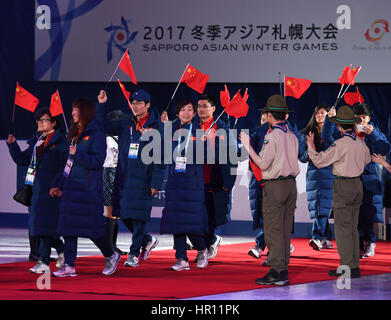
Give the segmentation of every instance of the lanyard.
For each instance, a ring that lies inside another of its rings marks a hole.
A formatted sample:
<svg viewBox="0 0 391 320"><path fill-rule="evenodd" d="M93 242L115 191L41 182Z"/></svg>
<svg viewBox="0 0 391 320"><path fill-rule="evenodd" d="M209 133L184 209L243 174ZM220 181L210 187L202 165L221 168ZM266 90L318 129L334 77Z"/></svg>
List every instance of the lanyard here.
<svg viewBox="0 0 391 320"><path fill-rule="evenodd" d="M37 159L36 150L38 142L40 141L43 136L42 134L38 139L33 148L33 152L32 157L30 164L30 167L35 167L37 162ZM44 142L45 141L41 142L44 143Z"/></svg>
<svg viewBox="0 0 391 320"><path fill-rule="evenodd" d="M185 154L186 156L187 149L189 144L191 132L192 132L192 125L191 123L189 130L186 142L185 149ZM180 150L181 138L181 136L179 136L178 139L178 151Z"/></svg>

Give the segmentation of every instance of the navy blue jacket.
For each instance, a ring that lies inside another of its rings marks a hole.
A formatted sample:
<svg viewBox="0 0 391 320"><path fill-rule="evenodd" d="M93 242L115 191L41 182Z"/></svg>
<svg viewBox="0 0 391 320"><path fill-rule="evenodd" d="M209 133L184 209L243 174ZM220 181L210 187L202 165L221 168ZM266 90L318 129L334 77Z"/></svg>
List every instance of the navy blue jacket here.
<svg viewBox="0 0 391 320"><path fill-rule="evenodd" d="M216 136L215 145L215 158L216 162L212 165L211 180L210 184L205 185L205 191L212 191L213 199L213 204L209 203L206 204L207 207L213 205L214 211L214 217L207 217L215 219L216 226L223 225L228 221L231 207L230 194L235 183L236 178L236 174L231 174L231 169L235 169L238 164L233 163L229 157L229 150L227 150L227 159L219 159L219 153L220 141L223 143L227 143L226 138L228 141L228 145L231 144L237 149L237 142L233 137L229 135L229 128L226 122L225 122L220 119L216 122L217 130L225 130L225 136ZM194 121L200 121L197 116ZM223 190L224 187L227 190Z"/></svg>
<svg viewBox="0 0 391 320"><path fill-rule="evenodd" d="M127 126L119 138L119 154L112 199L113 203L113 215L122 217L120 219L131 219L144 222L148 222L150 220L152 205L152 199L151 188L161 191L164 177L165 169L162 157L160 163L154 163L146 164L142 161L141 156L144 147L147 146L152 139L145 141L140 141L141 132L136 130L136 120L133 116L128 122ZM152 110L149 114L149 117L143 128L154 129L160 132L160 140L154 142L163 146L163 127L159 115ZM140 143L137 159L128 158L129 148L131 141Z"/></svg>
<svg viewBox="0 0 391 320"><path fill-rule="evenodd" d="M251 167L249 166L250 175L249 186L249 193L250 207L253 220L253 228L256 229L260 228L260 217L262 217L262 190L258 182L255 177L252 173ZM269 130L269 125L270 124L266 123L262 125L255 128L250 131L250 143L256 153L260 152L262 148L265 136ZM296 124L291 121L287 121L288 128L295 134L298 139L299 157L301 157L305 151L304 144L303 140L298 131Z"/></svg>
<svg viewBox="0 0 391 320"><path fill-rule="evenodd" d="M33 193L29 209L29 230L31 236L37 236L58 237L56 232L59 210L60 199L56 197L52 198L49 194L50 188L57 186L58 182L61 178L66 161L68 152L68 144L65 137L64 131L60 130L56 130L51 138L40 154L38 160L38 165L32 189ZM29 166L32 157L34 145L36 144L38 137L35 135L27 142L29 146L23 153L16 142L8 145L10 154L16 164L22 166Z"/></svg>
<svg viewBox="0 0 391 320"><path fill-rule="evenodd" d="M77 144L77 149L74 155L70 156L73 160L73 165L68 177L63 176L61 185L59 186L63 193L61 198L58 231L59 235L66 236L84 237L94 239L104 237L106 233L105 228L105 220L103 214L104 210L103 203L103 164L106 157L106 137L99 123L94 118L83 131Z"/></svg>
<svg viewBox="0 0 391 320"><path fill-rule="evenodd" d="M165 205L162 216L160 233L178 234L203 235L207 232L207 216L205 202L203 172L203 164L196 164L196 141L194 141L196 134L196 130L201 128L198 120L193 121L192 131L193 143L188 146L193 149L193 164L186 164L186 172L176 172L175 163L168 165L168 177L165 190ZM179 127L181 122L177 121L173 124L173 134ZM173 138L172 151L178 146L178 141ZM185 143L185 139L187 139L187 134L182 136L181 143ZM183 125L182 128L189 130L190 125ZM182 156L186 153L183 151Z"/></svg>
<svg viewBox="0 0 391 320"><path fill-rule="evenodd" d="M249 195L250 207L253 220L253 230L260 228L260 219L262 216L262 189L260 185L253 174L250 165L249 168L250 175L249 186ZM265 135L266 135L269 129L268 122L251 130L250 135L250 143L253 148L255 152L259 154L262 148Z"/></svg>
<svg viewBox="0 0 391 320"><path fill-rule="evenodd" d="M302 135L305 142L305 153L300 157L300 161L304 163L308 162L306 177L306 183L307 203L311 220L318 216L330 217L332 211L333 191L333 187L334 177L332 173L332 166L328 166L320 169L318 169L308 157L306 136ZM325 123L322 129L321 136L321 144L318 152L324 151L330 146L324 141L329 141L329 139L324 139L325 133L330 134L329 126L331 123L327 118L327 124Z"/></svg>
<svg viewBox="0 0 391 320"><path fill-rule="evenodd" d="M382 189L382 185L379 164L372 162L366 166L362 175L363 189L363 201L359 211L367 216L371 216L374 222L383 222L383 208ZM376 125L370 122L374 129L372 133L364 137L364 141L369 149L371 154L377 154L386 155L390 150L391 146L386 137L377 127ZM329 122L330 124L329 137L329 141L333 141L333 133L336 127L334 123ZM328 116L326 116L325 125L328 120Z"/></svg>

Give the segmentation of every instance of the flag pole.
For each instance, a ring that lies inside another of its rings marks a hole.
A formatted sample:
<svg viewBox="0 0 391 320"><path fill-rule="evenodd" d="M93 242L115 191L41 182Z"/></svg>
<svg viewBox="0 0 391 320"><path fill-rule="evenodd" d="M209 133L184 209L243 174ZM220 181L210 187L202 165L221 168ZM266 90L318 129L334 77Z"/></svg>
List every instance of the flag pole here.
<svg viewBox="0 0 391 320"><path fill-rule="evenodd" d="M285 85L286 87L286 83L285 79L286 81L285 77L285 73L284 76L284 99L286 99L286 90Z"/></svg>
<svg viewBox="0 0 391 320"><path fill-rule="evenodd" d="M188 68L189 64L188 63L177 85L171 98L167 107L166 106L165 112L167 112L171 105L174 97L178 89L182 79L185 73Z"/></svg>
<svg viewBox="0 0 391 320"><path fill-rule="evenodd" d="M67 134L69 131L67 124L67 123L64 111L63 109L63 113L62 113L66 129ZM58 89L57 90L58 95L60 102L61 100Z"/></svg>
<svg viewBox="0 0 391 320"><path fill-rule="evenodd" d="M112 79L114 75L118 69L119 65L120 62L118 62L116 67L114 71L109 79L106 83L105 88L104 86L104 90L105 92L109 83ZM122 56L120 60L121 62L123 58L128 50L129 49L127 49Z"/></svg>
<svg viewBox="0 0 391 320"><path fill-rule="evenodd" d="M14 99L14 103L12 117L9 130L9 134L12 134L14 124L15 114L16 106L15 102L16 94L16 90L18 83L17 81L16 83L15 92Z"/></svg>
<svg viewBox="0 0 391 320"><path fill-rule="evenodd" d="M278 72L279 77L279 81L280 95L282 96L283 95L282 92L282 84L281 79L282 81L281 76L281 72Z"/></svg>
<svg viewBox="0 0 391 320"><path fill-rule="evenodd" d="M213 121L211 125L207 131L207 134L209 134L214 124L218 121L225 111L225 107L224 109L217 118L217 119Z"/></svg>
<svg viewBox="0 0 391 320"><path fill-rule="evenodd" d="M339 97L338 101L339 103L339 101L344 95L347 91L348 89L351 85L354 80L357 76L361 69L361 66L360 66L355 76L351 81L341 96Z"/></svg>

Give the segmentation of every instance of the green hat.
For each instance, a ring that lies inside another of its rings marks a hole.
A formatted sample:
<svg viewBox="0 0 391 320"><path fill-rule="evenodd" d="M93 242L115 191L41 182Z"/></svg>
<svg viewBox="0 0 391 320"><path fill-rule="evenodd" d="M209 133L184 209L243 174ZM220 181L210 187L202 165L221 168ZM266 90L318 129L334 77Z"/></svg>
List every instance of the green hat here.
<svg viewBox="0 0 391 320"><path fill-rule="evenodd" d="M285 98L280 95L275 94L268 98L266 105L266 107L259 109L262 112L275 112L288 113L293 111L289 110Z"/></svg>
<svg viewBox="0 0 391 320"><path fill-rule="evenodd" d="M339 108L336 114L336 116L330 118L329 120L336 123L341 124L350 124L361 123L361 118L357 117L354 113L351 107L344 105Z"/></svg>

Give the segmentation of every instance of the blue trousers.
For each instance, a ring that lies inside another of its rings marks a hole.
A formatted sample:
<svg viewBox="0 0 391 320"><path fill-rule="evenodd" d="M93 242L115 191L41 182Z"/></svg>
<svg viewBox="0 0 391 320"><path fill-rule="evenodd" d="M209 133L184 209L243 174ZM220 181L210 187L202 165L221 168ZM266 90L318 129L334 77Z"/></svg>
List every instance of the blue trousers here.
<svg viewBox="0 0 391 320"><path fill-rule="evenodd" d="M332 240L332 234L329 223L329 219L328 216L322 216L316 215L313 222L312 231L312 237L313 239L322 240L325 238L328 240Z"/></svg>
<svg viewBox="0 0 391 320"><path fill-rule="evenodd" d="M64 247L64 251L65 263L72 267L76 266L75 265L75 261L77 256L77 244L78 238L76 237L64 237L65 241ZM101 251L105 258L111 257L114 253L114 251L111 246L106 237L101 237L103 238L94 239L90 239L99 249Z"/></svg>
<svg viewBox="0 0 391 320"><path fill-rule="evenodd" d="M43 237L38 237L40 238L39 253L39 259L48 266L50 264L50 260L51 248L55 248L56 252L59 254L64 252L64 244L60 238L55 238L47 237L41 236Z"/></svg>
<svg viewBox="0 0 391 320"><path fill-rule="evenodd" d="M201 251L206 249L206 247L204 239L202 236L191 235L181 234L176 234L178 235L174 235L174 246L176 250L176 252L175 257L178 259L182 259L188 261L187 255L186 244L186 237L188 237L191 242L196 250Z"/></svg>
<svg viewBox="0 0 391 320"><path fill-rule="evenodd" d="M125 225L132 234L132 245L131 243L129 254L138 257L140 253L141 247L146 245L146 244L152 240L152 238L146 231L146 222L143 222L130 219L124 219L126 220L122 220Z"/></svg>

